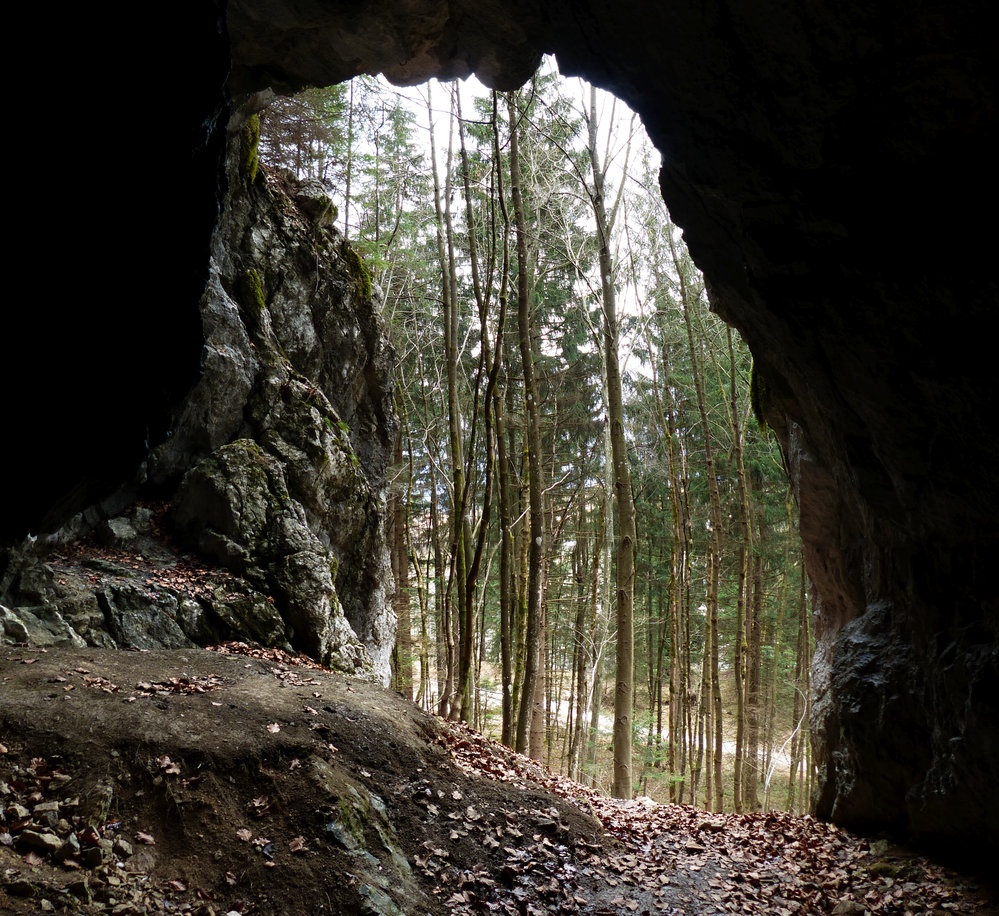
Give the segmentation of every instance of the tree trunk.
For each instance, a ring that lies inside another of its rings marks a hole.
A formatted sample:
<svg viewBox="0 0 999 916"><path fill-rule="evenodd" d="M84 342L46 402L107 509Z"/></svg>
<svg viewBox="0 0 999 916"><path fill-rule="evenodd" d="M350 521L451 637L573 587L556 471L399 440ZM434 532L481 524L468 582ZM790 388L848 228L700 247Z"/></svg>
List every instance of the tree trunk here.
<svg viewBox="0 0 999 916"><path fill-rule="evenodd" d="M674 261L677 265L697 403L702 425L706 474L709 496L711 537L707 563L707 657L709 692L708 699L711 705L711 718L714 731L712 743L713 799L708 807L719 812L723 810L722 758L723 746L722 718L719 667L718 601L722 546L722 520L721 503L714 461L712 435L709 421L698 349L694 338L692 313L700 304L689 285L686 270L677 253L671 232L669 242Z"/></svg>
<svg viewBox="0 0 999 916"><path fill-rule="evenodd" d="M409 559L407 543L407 528L406 507L401 485L397 479L391 494L388 511L391 526L390 553L395 588L393 604L397 619L397 636L394 650L395 666L395 688L408 699L413 699L413 657L410 612ZM400 475L403 461L402 442L403 430L400 424L394 446L394 463Z"/></svg>
<svg viewBox="0 0 999 916"><path fill-rule="evenodd" d="M614 492L617 504L618 528L616 543L616 619L617 625L614 737L614 775L612 792L615 797L628 799L632 798L632 749L634 673L634 611L636 520L623 418L622 385L619 361L619 335L613 265L610 247L616 205L608 212L605 202L605 166L601 164L597 147L596 89L591 87L588 138L593 187L591 195L598 236L598 255L603 313L603 337L607 382L607 407L612 451Z"/></svg>
<svg viewBox="0 0 999 916"><path fill-rule="evenodd" d="M524 683L516 735L516 751L527 752L533 706L539 673L539 643L541 635L542 554L544 543L544 525L539 396L535 376L528 277L527 234L522 193L519 157L519 129L514 92L507 95L510 132L511 193L513 199L518 259L518 336L521 355L527 416L527 445L529 492L530 540L528 548L527 621L525 637Z"/></svg>

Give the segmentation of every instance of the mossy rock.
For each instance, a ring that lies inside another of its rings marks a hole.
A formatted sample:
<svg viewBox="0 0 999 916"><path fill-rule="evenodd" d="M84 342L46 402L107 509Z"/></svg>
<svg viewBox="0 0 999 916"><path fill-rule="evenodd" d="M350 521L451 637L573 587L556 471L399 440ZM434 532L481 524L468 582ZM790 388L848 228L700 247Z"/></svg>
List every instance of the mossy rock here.
<svg viewBox="0 0 999 916"><path fill-rule="evenodd" d="M218 449L186 475L175 498L174 519L184 539L231 568L231 557L216 555L219 544L230 542L238 548L255 555L265 553L260 542L266 536L271 518L290 501L281 468L252 440L240 439ZM214 533L214 537L206 539L207 533Z"/></svg>
<svg viewBox="0 0 999 916"><path fill-rule="evenodd" d="M259 169L259 155L258 151L260 135L260 127L259 116L254 114L247 121L243 128L240 140L240 173L248 185L252 185L257 177Z"/></svg>
<svg viewBox="0 0 999 916"><path fill-rule="evenodd" d="M210 605L213 613L239 638L269 646L277 646L290 650L291 635L274 602L259 593L253 592L247 594L230 592L227 588L216 588L212 595Z"/></svg>
<svg viewBox="0 0 999 916"><path fill-rule="evenodd" d="M371 274L362 256L354 247L344 243L344 257L358 286L358 290L364 301L370 303L372 295L372 279Z"/></svg>

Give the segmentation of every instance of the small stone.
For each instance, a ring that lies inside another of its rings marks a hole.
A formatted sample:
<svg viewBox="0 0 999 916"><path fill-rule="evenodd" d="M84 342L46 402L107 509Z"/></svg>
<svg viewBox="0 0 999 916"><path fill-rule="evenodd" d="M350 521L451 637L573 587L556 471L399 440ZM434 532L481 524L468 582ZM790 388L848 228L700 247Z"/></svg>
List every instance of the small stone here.
<svg viewBox="0 0 999 916"><path fill-rule="evenodd" d="M79 841L75 833L70 833L66 840L59 849L55 852L55 859L60 862L65 861L65 859L79 855L81 851Z"/></svg>
<svg viewBox="0 0 999 916"><path fill-rule="evenodd" d="M119 838L114 841L112 850L115 856L122 859L130 858L133 854L133 847L128 841L121 838Z"/></svg>
<svg viewBox="0 0 999 916"><path fill-rule="evenodd" d="M55 801L47 801L35 805L32 811L32 816L35 821L53 829L59 821L59 802Z"/></svg>
<svg viewBox="0 0 999 916"><path fill-rule="evenodd" d="M93 847L86 849L83 853L82 860L84 865L90 868L97 868L102 864L104 857L104 851L99 847Z"/></svg>
<svg viewBox="0 0 999 916"><path fill-rule="evenodd" d="M30 818L30 810L19 804L12 804L5 809L5 816L9 822L24 820Z"/></svg>
<svg viewBox="0 0 999 916"><path fill-rule="evenodd" d="M18 897L30 897L34 896L34 888L30 881L22 878L13 880L8 884L4 888L8 894Z"/></svg>
<svg viewBox="0 0 999 916"><path fill-rule="evenodd" d="M50 912L55 912L55 907L52 902L47 899L43 899L39 901L40 910L47 913Z"/></svg>
<svg viewBox="0 0 999 916"><path fill-rule="evenodd" d="M31 829L25 829L17 837L17 845L41 852L55 853L61 848L63 841L53 833L39 831Z"/></svg>
<svg viewBox="0 0 999 916"><path fill-rule="evenodd" d="M85 876L68 884L66 889L73 895L83 902L88 903L92 902L92 895L89 884L89 879Z"/></svg>

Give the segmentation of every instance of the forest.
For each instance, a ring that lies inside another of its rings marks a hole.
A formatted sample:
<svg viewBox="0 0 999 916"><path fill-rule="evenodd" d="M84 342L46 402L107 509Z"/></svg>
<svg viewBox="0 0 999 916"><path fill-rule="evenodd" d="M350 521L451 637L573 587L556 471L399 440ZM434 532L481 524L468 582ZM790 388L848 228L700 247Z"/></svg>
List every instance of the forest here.
<svg viewBox="0 0 999 916"><path fill-rule="evenodd" d="M465 83L432 83L403 92L370 77L280 100L260 114L260 156L265 166L324 182L337 202L336 224L359 250L379 291L397 358L397 428L387 519L398 628L392 686L428 710L471 726L579 781L614 795L691 803L713 811L808 810L813 773L808 738L811 599L797 532L797 512L776 438L762 425L751 355L736 333L709 310L707 290L658 192L659 158L635 116L613 97L578 80L563 80L549 63L515 93L496 93Z"/></svg>

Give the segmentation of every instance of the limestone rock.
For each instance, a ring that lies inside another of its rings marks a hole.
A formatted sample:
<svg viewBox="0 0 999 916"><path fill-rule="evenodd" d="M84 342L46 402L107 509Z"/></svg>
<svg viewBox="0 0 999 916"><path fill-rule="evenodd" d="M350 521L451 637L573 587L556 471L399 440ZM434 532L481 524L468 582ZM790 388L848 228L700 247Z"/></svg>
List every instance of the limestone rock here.
<svg viewBox="0 0 999 916"><path fill-rule="evenodd" d="M297 645L321 661L334 662L348 671L368 670L372 664L343 615L335 592L329 554L307 523L305 509L290 497L282 464L251 440L238 440L221 448L186 475L175 500L175 519L181 533L205 555L255 581L263 589L272 592ZM232 623L240 609L251 619L250 628L269 642L281 633L278 642L284 642L283 626L276 625L267 604L216 602L216 612Z"/></svg>
<svg viewBox="0 0 999 916"><path fill-rule="evenodd" d="M26 828L17 835L16 842L19 847L31 849L44 853L55 853L61 848L63 841L57 836L49 831Z"/></svg>
<svg viewBox="0 0 999 916"><path fill-rule="evenodd" d="M331 228L337 216L337 210L333 203L330 189L322 182L316 179L307 179L302 181L294 195L295 202L316 227ZM295 176L291 176L290 181L296 181Z"/></svg>
<svg viewBox="0 0 999 916"><path fill-rule="evenodd" d="M3 642L10 644L24 643L39 646L62 646L69 645L79 648L85 647L87 643L63 618L61 614L52 606L22 607L11 609L0 604L0 620Z"/></svg>
<svg viewBox="0 0 999 916"><path fill-rule="evenodd" d="M98 601L104 612L108 630L119 648L183 648L195 646L194 642L187 637L176 620L178 602L174 595L155 592L137 584L126 583L109 587L98 595Z"/></svg>
<svg viewBox="0 0 999 916"><path fill-rule="evenodd" d="M119 547L126 546L135 540L138 534L128 518L119 516L105 521L97 530L98 537L102 543Z"/></svg>
<svg viewBox="0 0 999 916"><path fill-rule="evenodd" d="M214 591L208 604L210 615L195 601L190 612L192 616L199 615L199 619L206 619L203 628L209 632L209 617L213 617L227 628L229 633L240 639L290 650L291 632L275 605L273 600L251 589L246 589L240 592L232 592L220 587ZM205 636L203 642L208 642L210 637ZM192 633L185 627L185 632Z"/></svg>
<svg viewBox="0 0 999 916"><path fill-rule="evenodd" d="M391 357L374 289L362 261L322 216L330 202L325 188L282 173L248 187L235 183L216 236L211 278L202 305L208 345L202 378L182 408L172 438L149 458L150 475L163 480L191 465L176 495L174 519L183 537L203 555L248 578L259 590L272 592L295 644L321 660L331 660L351 671L372 669L387 679L395 619L385 595L390 566L382 529L384 476L395 419L391 396Z"/></svg>

